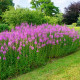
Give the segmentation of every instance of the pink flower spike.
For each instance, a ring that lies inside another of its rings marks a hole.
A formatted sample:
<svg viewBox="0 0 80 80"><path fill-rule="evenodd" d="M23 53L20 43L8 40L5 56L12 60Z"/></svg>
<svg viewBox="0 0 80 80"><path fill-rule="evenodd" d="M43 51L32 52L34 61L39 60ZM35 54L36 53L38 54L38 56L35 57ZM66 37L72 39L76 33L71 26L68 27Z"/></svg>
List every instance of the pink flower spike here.
<svg viewBox="0 0 80 80"><path fill-rule="evenodd" d="M61 39L60 40L61 42Z"/></svg>
<svg viewBox="0 0 80 80"><path fill-rule="evenodd" d="M32 51L34 48L35 47L31 47Z"/></svg>
<svg viewBox="0 0 80 80"><path fill-rule="evenodd" d="M6 60L6 57L3 57L3 60Z"/></svg>
<svg viewBox="0 0 80 80"><path fill-rule="evenodd" d="M39 52L39 50L35 51L38 52Z"/></svg>
<svg viewBox="0 0 80 80"><path fill-rule="evenodd" d="M57 39L56 41L57 45L59 42Z"/></svg>
<svg viewBox="0 0 80 80"><path fill-rule="evenodd" d="M37 41L35 41L34 44L37 44Z"/></svg>
<svg viewBox="0 0 80 80"><path fill-rule="evenodd" d="M23 44L23 47L25 47L25 44Z"/></svg>
<svg viewBox="0 0 80 80"><path fill-rule="evenodd" d="M1 60L1 55L0 58Z"/></svg>
<svg viewBox="0 0 80 80"><path fill-rule="evenodd" d="M79 39L79 35L78 34L77 39Z"/></svg>
<svg viewBox="0 0 80 80"><path fill-rule="evenodd" d="M16 48L15 46L12 47L14 51Z"/></svg>
<svg viewBox="0 0 80 80"><path fill-rule="evenodd" d="M5 47L5 50L8 50L8 47Z"/></svg>
<svg viewBox="0 0 80 80"><path fill-rule="evenodd" d="M28 44L28 41L26 41L26 44Z"/></svg>
<svg viewBox="0 0 80 80"><path fill-rule="evenodd" d="M1 46L1 50L5 49L3 48L5 47Z"/></svg>
<svg viewBox="0 0 80 80"><path fill-rule="evenodd" d="M4 56L6 53L6 51L3 51Z"/></svg>
<svg viewBox="0 0 80 80"><path fill-rule="evenodd" d="M4 46L6 46L6 43L4 43Z"/></svg>
<svg viewBox="0 0 80 80"><path fill-rule="evenodd" d="M50 38L53 38L53 35L49 35Z"/></svg>
<svg viewBox="0 0 80 80"><path fill-rule="evenodd" d="M20 59L19 55L17 58L18 59Z"/></svg>
<svg viewBox="0 0 80 80"><path fill-rule="evenodd" d="M11 42L8 42L8 46L11 46Z"/></svg>
<svg viewBox="0 0 80 80"><path fill-rule="evenodd" d="M30 47L33 51L34 47L33 46L29 46L29 49Z"/></svg>
<svg viewBox="0 0 80 80"><path fill-rule="evenodd" d="M66 41L66 39L63 40Z"/></svg>

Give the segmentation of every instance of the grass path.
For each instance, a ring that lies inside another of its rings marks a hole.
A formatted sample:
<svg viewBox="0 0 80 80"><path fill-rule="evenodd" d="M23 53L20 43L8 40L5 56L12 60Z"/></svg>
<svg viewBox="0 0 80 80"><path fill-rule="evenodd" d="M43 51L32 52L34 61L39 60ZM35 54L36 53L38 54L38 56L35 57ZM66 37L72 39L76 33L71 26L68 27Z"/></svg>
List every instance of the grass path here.
<svg viewBox="0 0 80 80"><path fill-rule="evenodd" d="M13 80L80 80L80 50L76 52L75 53L65 57L54 60L50 63L47 64L47 65L37 69L33 71L26 74L24 74L16 78L12 79Z"/></svg>

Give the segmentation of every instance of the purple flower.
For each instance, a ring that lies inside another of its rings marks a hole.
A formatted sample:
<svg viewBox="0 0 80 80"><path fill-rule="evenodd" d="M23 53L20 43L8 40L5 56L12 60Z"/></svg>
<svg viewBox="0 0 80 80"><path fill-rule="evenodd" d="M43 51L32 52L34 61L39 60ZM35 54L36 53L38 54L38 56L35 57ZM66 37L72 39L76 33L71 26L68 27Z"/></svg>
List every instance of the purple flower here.
<svg viewBox="0 0 80 80"><path fill-rule="evenodd" d="M63 40L66 41L66 39Z"/></svg>
<svg viewBox="0 0 80 80"><path fill-rule="evenodd" d="M53 40L52 45L55 45L55 41L54 42Z"/></svg>
<svg viewBox="0 0 80 80"><path fill-rule="evenodd" d="M39 50L35 51L38 52L39 52Z"/></svg>
<svg viewBox="0 0 80 80"><path fill-rule="evenodd" d="M32 46L29 46L33 51L34 47Z"/></svg>
<svg viewBox="0 0 80 80"><path fill-rule="evenodd" d="M5 50L8 50L8 47L5 47Z"/></svg>
<svg viewBox="0 0 80 80"><path fill-rule="evenodd" d="M6 53L6 51L3 51L4 56Z"/></svg>
<svg viewBox="0 0 80 80"><path fill-rule="evenodd" d="M77 35L77 39L79 39L79 35Z"/></svg>
<svg viewBox="0 0 80 80"><path fill-rule="evenodd" d="M20 47L16 50L19 51L23 48L21 47Z"/></svg>
<svg viewBox="0 0 80 80"><path fill-rule="evenodd" d="M43 47L47 44L42 44L41 48L42 47Z"/></svg>
<svg viewBox="0 0 80 80"><path fill-rule="evenodd" d="M8 46L11 46L11 42L8 42Z"/></svg>
<svg viewBox="0 0 80 80"><path fill-rule="evenodd" d="M62 39L58 40L61 41L61 40Z"/></svg>
<svg viewBox="0 0 80 80"><path fill-rule="evenodd" d="M20 59L19 55L17 58L18 59Z"/></svg>
<svg viewBox="0 0 80 80"><path fill-rule="evenodd" d="M50 38L53 38L53 35L49 35Z"/></svg>
<svg viewBox="0 0 80 80"><path fill-rule="evenodd" d="M6 43L4 43L4 46L6 46Z"/></svg>
<svg viewBox="0 0 80 80"><path fill-rule="evenodd" d="M37 41L35 41L34 44L37 44Z"/></svg>
<svg viewBox="0 0 80 80"><path fill-rule="evenodd" d="M28 44L28 41L26 41L26 44Z"/></svg>
<svg viewBox="0 0 80 80"><path fill-rule="evenodd" d="M25 44L23 44L23 47L25 47Z"/></svg>
<svg viewBox="0 0 80 80"><path fill-rule="evenodd" d="M39 42L43 42L43 40L41 39L39 39Z"/></svg>
<svg viewBox="0 0 80 80"><path fill-rule="evenodd" d="M16 48L15 46L12 47L14 51Z"/></svg>
<svg viewBox="0 0 80 80"><path fill-rule="evenodd" d="M59 42L57 39L56 41L57 45Z"/></svg>
<svg viewBox="0 0 80 80"><path fill-rule="evenodd" d="M20 42L20 46L22 46L22 42Z"/></svg>
<svg viewBox="0 0 80 80"><path fill-rule="evenodd" d="M48 43L51 44L53 42L50 40L48 40Z"/></svg>
<svg viewBox="0 0 80 80"><path fill-rule="evenodd" d="M35 38L35 37L31 37L33 41Z"/></svg>
<svg viewBox="0 0 80 80"><path fill-rule="evenodd" d="M60 37L63 37L63 35L60 35Z"/></svg>
<svg viewBox="0 0 80 80"><path fill-rule="evenodd" d="M1 60L1 55L0 58Z"/></svg>
<svg viewBox="0 0 80 80"><path fill-rule="evenodd" d="M3 57L3 60L6 60L6 57Z"/></svg>
<svg viewBox="0 0 80 80"><path fill-rule="evenodd" d="M3 48L5 47L1 46L1 50L5 49Z"/></svg>

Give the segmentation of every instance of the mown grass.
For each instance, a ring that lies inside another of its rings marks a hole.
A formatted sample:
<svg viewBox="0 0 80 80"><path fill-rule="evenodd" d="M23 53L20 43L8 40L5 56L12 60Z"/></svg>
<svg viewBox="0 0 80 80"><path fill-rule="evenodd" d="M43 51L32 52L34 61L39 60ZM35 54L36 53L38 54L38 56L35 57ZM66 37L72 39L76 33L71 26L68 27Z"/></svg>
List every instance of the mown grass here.
<svg viewBox="0 0 80 80"><path fill-rule="evenodd" d="M62 58L57 59L53 59L52 61L47 63L47 65L37 69L31 72L18 76L17 76L14 78L10 80L80 80L80 74L79 76L80 72L80 66L79 68L80 64L80 50L78 50L78 51L73 53L73 54L70 55ZM74 27L76 31L77 30L78 30L80 34L80 27ZM70 28L72 28L71 26Z"/></svg>

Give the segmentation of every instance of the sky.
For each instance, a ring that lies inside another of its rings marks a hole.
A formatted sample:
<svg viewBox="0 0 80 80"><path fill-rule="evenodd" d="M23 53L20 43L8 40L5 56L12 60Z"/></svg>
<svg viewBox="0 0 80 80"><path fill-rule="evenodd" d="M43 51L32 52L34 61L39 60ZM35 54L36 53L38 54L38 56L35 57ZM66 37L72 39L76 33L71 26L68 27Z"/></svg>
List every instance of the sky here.
<svg viewBox="0 0 80 80"><path fill-rule="evenodd" d="M80 1L80 0L50 0L55 3L53 4L57 7L59 7L60 11L60 12L64 13L65 12L64 8L67 7L68 7L68 4L69 6L72 2L76 2ZM17 5L18 5L23 8L30 8L31 7L30 2L32 0L13 0L14 5L15 3L15 9Z"/></svg>

